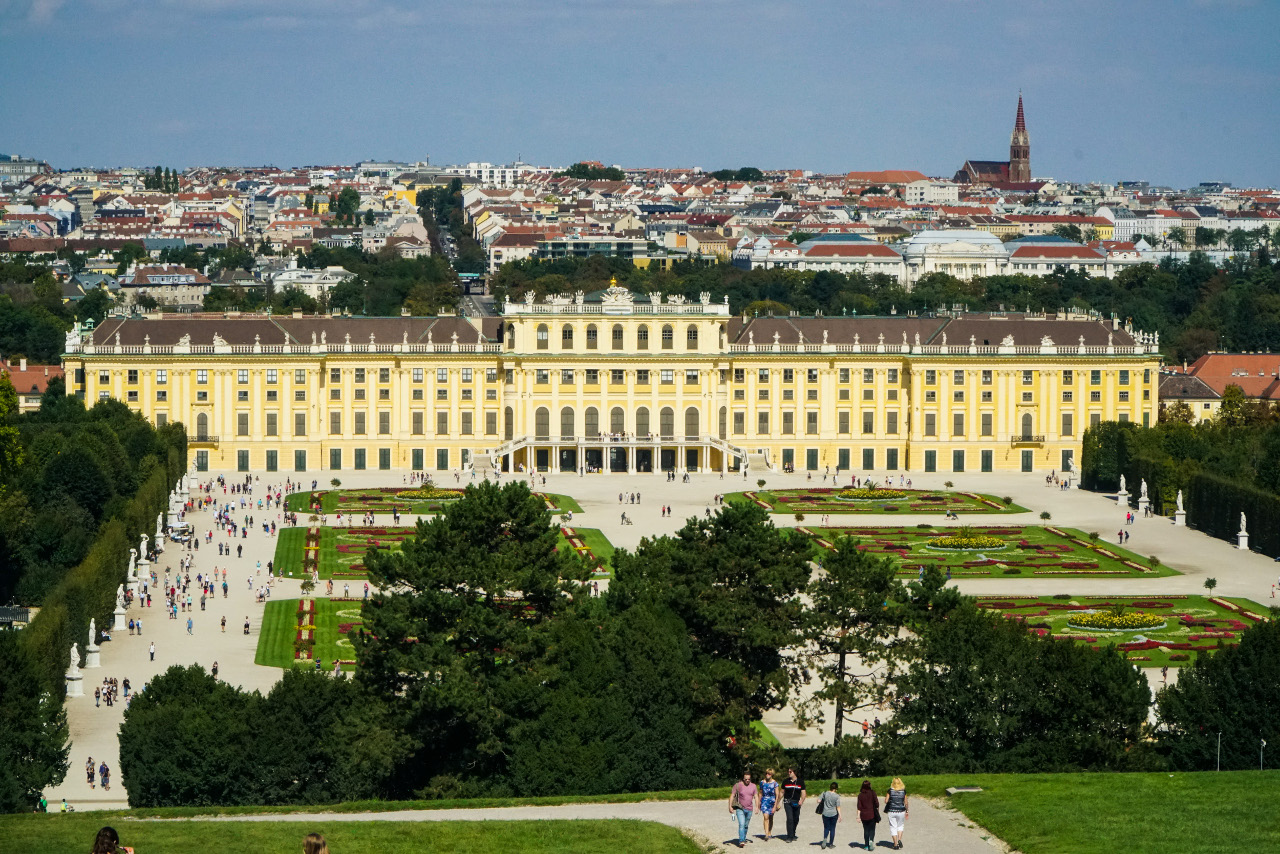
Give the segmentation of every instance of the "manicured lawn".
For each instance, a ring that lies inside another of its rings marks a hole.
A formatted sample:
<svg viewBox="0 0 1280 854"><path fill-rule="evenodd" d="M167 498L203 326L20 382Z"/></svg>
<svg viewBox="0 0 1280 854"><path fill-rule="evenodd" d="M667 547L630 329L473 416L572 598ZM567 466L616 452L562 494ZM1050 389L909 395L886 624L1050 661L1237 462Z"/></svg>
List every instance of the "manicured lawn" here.
<svg viewBox="0 0 1280 854"><path fill-rule="evenodd" d="M595 574L598 577L611 577L613 569L611 563L614 547L599 529L578 527L570 525L560 528L561 539L585 558L591 565L601 567Z"/></svg>
<svg viewBox="0 0 1280 854"><path fill-rule="evenodd" d="M478 854L500 851L510 854L596 854L603 851L624 851L630 854L697 854L701 849L676 829L650 822L623 820L601 821L372 822L332 822L319 819L314 822L299 822L117 821L113 825L120 834L122 844L133 847L137 854L207 850L249 852L256 854L297 854L307 832L322 832L333 854L421 854L427 852ZM59 854L89 850L105 818L89 814L68 815L20 815L0 817L0 834L7 850L36 854Z"/></svg>
<svg viewBox="0 0 1280 854"><path fill-rule="evenodd" d="M821 548L829 548L837 536L857 537L860 549L891 556L900 561L902 575L916 575L922 566L938 566L955 577L1120 577L1161 577L1180 574L1162 564L1152 567L1147 559L1100 539L1095 543L1078 530L1045 526L972 527L973 534L996 537L1005 543L1004 547L969 551L945 551L930 547L929 542L935 537L956 532L957 528L925 525L906 527L797 527L798 531L811 535Z"/></svg>
<svg viewBox="0 0 1280 854"><path fill-rule="evenodd" d="M762 721L753 721L751 727L755 742L756 741L767 746L780 747L781 743L777 738Z"/></svg>
<svg viewBox="0 0 1280 854"><path fill-rule="evenodd" d="M342 489L292 493L286 497L286 509L303 514L312 514L314 501L319 498L321 512L325 514L348 513L362 514L366 512L384 513L389 514L397 510L403 514L426 514L439 512L446 502L438 500L398 499L397 494L419 488L412 486L357 489ZM444 485L445 490L454 488Z"/></svg>
<svg viewBox="0 0 1280 854"><path fill-rule="evenodd" d="M1198 654L1215 650L1219 644L1235 645L1241 632L1265 617L1267 610L1256 603L1238 599L1228 600L1198 596L1153 596L1149 597L1041 597L1037 598L979 597L978 606L1020 618L1039 633L1074 639L1097 647L1103 644L1120 644L1128 659L1143 667L1179 666L1191 663ZM1097 631L1069 626L1072 616L1091 610L1104 612L1116 605L1124 605L1127 612L1140 612L1161 617L1165 627L1119 631ZM1187 660L1171 660L1175 656L1188 656Z"/></svg>
<svg viewBox="0 0 1280 854"><path fill-rule="evenodd" d="M297 632L298 599L279 600L266 603L255 659L257 665L286 668L293 667L314 667L314 659L320 660L325 671L331 670L334 659L350 660L354 658L354 650L340 628L345 628L350 632L357 632L362 621L360 615L361 601L331 600L322 595L314 596L314 610L313 619L315 642L311 659L295 659L294 642ZM359 590L353 588L352 597L358 599L362 594L362 584ZM341 585L335 582L335 594L341 594ZM343 665L343 670L354 670L354 664Z"/></svg>
<svg viewBox="0 0 1280 854"><path fill-rule="evenodd" d="M549 511L557 513L562 513L566 511L576 513L582 513L583 509L577 501L571 497L567 495L552 493L534 493L543 499Z"/></svg>
<svg viewBox="0 0 1280 854"><path fill-rule="evenodd" d="M816 513L820 514L889 513L980 513L997 514L1029 512L1025 508L990 495L946 490L925 490L886 487L881 490L883 497L870 493L869 497L856 500L845 500L838 497L842 489L825 487L798 489L749 491L726 494L726 501L754 502L774 513Z"/></svg>

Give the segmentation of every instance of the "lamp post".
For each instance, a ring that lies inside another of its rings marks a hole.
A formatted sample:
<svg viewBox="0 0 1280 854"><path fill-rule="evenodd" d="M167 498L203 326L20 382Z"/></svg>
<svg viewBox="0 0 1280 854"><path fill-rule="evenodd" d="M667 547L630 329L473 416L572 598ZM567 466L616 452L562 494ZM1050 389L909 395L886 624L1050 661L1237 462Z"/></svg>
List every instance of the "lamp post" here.
<svg viewBox="0 0 1280 854"><path fill-rule="evenodd" d="M1217 765L1216 770L1220 772L1220 762L1221 742L1221 738L1222 734L1220 731L1218 734L1217 751Z"/></svg>

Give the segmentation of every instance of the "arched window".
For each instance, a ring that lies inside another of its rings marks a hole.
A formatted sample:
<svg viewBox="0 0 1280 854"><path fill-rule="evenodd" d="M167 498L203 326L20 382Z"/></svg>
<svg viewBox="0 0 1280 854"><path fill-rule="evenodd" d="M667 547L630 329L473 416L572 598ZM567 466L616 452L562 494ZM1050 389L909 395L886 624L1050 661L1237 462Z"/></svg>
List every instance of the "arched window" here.
<svg viewBox="0 0 1280 854"><path fill-rule="evenodd" d="M641 406L636 411L636 436L646 438L650 435L650 414L648 408Z"/></svg>
<svg viewBox="0 0 1280 854"><path fill-rule="evenodd" d="M686 338L686 345L688 350L696 350L698 347L698 330L696 325L691 324L687 327Z"/></svg>
<svg viewBox="0 0 1280 854"><path fill-rule="evenodd" d="M562 328L562 349L571 350L573 347L573 343L574 335L572 326L566 323Z"/></svg>
<svg viewBox="0 0 1280 854"><path fill-rule="evenodd" d="M196 436L198 440L204 440L208 438L208 415L202 412L197 415L196 424Z"/></svg>
<svg viewBox="0 0 1280 854"><path fill-rule="evenodd" d="M544 324L540 324L536 329L537 347L538 350L547 350L549 345L549 332L548 327Z"/></svg>
<svg viewBox="0 0 1280 854"><path fill-rule="evenodd" d="M515 329L514 324L508 324L506 327L506 338L505 343L508 349L514 349L515 345Z"/></svg>
<svg viewBox="0 0 1280 854"><path fill-rule="evenodd" d="M620 351L624 349L624 331L622 325L616 323L612 328L611 335L612 349L616 351Z"/></svg>
<svg viewBox="0 0 1280 854"><path fill-rule="evenodd" d="M665 350L669 350L673 348L674 333L672 325L664 325L661 329L661 347Z"/></svg>
<svg viewBox="0 0 1280 854"><path fill-rule="evenodd" d="M539 407L535 413L535 438L542 440L549 439L549 410L544 407Z"/></svg>
<svg viewBox="0 0 1280 854"><path fill-rule="evenodd" d="M561 437L574 437L574 411L571 406L562 408L560 433Z"/></svg>
<svg viewBox="0 0 1280 854"><path fill-rule="evenodd" d="M610 432L616 434L620 434L625 432L625 417L624 410L620 407L615 407L611 410L610 417Z"/></svg>
<svg viewBox="0 0 1280 854"><path fill-rule="evenodd" d="M598 343L598 332L596 324L588 324L586 331L586 348L589 350L593 350L597 349Z"/></svg>
<svg viewBox="0 0 1280 854"><path fill-rule="evenodd" d="M674 438L674 412L672 408L668 407L664 407L660 412L660 436L663 438Z"/></svg>
<svg viewBox="0 0 1280 854"><path fill-rule="evenodd" d="M649 334L647 325L642 325L638 326L637 335L637 349L642 350L649 350Z"/></svg>
<svg viewBox="0 0 1280 854"><path fill-rule="evenodd" d="M697 438L699 434L699 410L695 407L690 407L686 409L685 418L685 434L686 438Z"/></svg>
<svg viewBox="0 0 1280 854"><path fill-rule="evenodd" d="M505 408L504 417L504 436L505 440L512 440L514 437L514 413L513 408L509 406Z"/></svg>
<svg viewBox="0 0 1280 854"><path fill-rule="evenodd" d="M593 407L588 407L584 414L584 424L585 434L587 438L599 438L599 417L597 408Z"/></svg>
<svg viewBox="0 0 1280 854"><path fill-rule="evenodd" d="M727 440L727 407L721 407L719 411L719 416L718 435L721 440Z"/></svg>
<svg viewBox="0 0 1280 854"><path fill-rule="evenodd" d="M1024 439L1029 439L1033 434L1033 418L1032 414L1028 412L1023 414L1022 419L1022 435Z"/></svg>

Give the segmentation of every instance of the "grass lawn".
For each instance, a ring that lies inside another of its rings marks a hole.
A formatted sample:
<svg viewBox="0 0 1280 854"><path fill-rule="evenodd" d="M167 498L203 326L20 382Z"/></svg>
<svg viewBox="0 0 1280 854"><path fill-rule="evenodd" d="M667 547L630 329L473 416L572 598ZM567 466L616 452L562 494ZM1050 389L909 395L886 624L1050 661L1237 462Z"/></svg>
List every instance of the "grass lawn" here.
<svg viewBox="0 0 1280 854"><path fill-rule="evenodd" d="M774 747L781 747L781 743L777 738L762 721L752 721L751 728L755 741L761 744ZM774 778L779 779L785 778L785 769L783 769L783 773Z"/></svg>
<svg viewBox="0 0 1280 854"><path fill-rule="evenodd" d="M321 831L334 854L421 854L425 852L449 852L453 854L487 854L496 850L513 854L596 854L603 851L624 851L633 854L697 854L701 849L676 829L654 823L628 820L590 821L389 822L328 822L321 819L314 822L237 822L173 821L163 822L113 821L124 845L133 847L137 854L207 850L249 852L265 854L296 854L306 833ZM60 854L90 850L98 829L106 823L103 817L90 814L58 815L2 815L0 830L6 849L31 854Z"/></svg>
<svg viewBox="0 0 1280 854"><path fill-rule="evenodd" d="M1101 540L1094 542L1078 530L1048 526L972 527L972 534L997 537L1005 542L1005 547L967 551L942 551L927 545L933 537L957 532L955 527L921 525L906 527L798 527L798 531L811 535L821 547L830 548L834 538L844 535L858 538L863 550L889 555L901 561L901 574L915 575L921 566L933 565L950 571L952 577L1058 577L1063 576L1100 577L1161 577L1180 574L1161 563L1152 568L1147 559Z"/></svg>
<svg viewBox="0 0 1280 854"><path fill-rule="evenodd" d="M446 502L438 500L397 499L398 493L418 489L413 486L355 489L342 489L291 493L286 498L286 509L303 514L313 513L312 506L315 498L319 497L322 513L333 514L340 512L344 514L372 512L389 514L396 510L404 514L426 514L439 512ZM452 489L446 486L441 488Z"/></svg>
<svg viewBox="0 0 1280 854"><path fill-rule="evenodd" d="M754 502L774 513L891 513L895 512L914 513L977 513L1000 514L1029 512L1025 508L990 495L946 490L892 489L886 486L878 491L885 497L877 497L872 492L868 498L856 500L844 500L837 497L842 489L825 487L798 489L749 491L726 494L726 501Z"/></svg>
<svg viewBox="0 0 1280 854"><path fill-rule="evenodd" d="M1097 647L1103 644L1120 644L1128 659L1143 667L1177 666L1190 664L1198 654L1215 650L1219 644L1236 645L1239 633L1267 616L1267 609L1248 600L1211 598L1200 596L1151 596L1147 597L1041 597L1037 598L979 597L978 606L1020 618L1041 634L1074 639ZM1161 617L1164 628L1102 631L1073 628L1068 624L1072 616L1086 610L1105 611L1117 604L1124 605L1127 612L1140 612Z"/></svg>
<svg viewBox="0 0 1280 854"><path fill-rule="evenodd" d="M582 513L583 509L577 501L568 495L552 493L533 493L543 499L549 512L561 513L567 511L575 513Z"/></svg>
<svg viewBox="0 0 1280 854"><path fill-rule="evenodd" d="M339 627L345 627L352 632L357 631L362 621L360 616L361 602L342 600L335 601L317 595L314 599L314 613L313 620L315 640L312 659L294 659L294 642L297 630L298 599L274 600L266 603L254 664L283 668L298 667L314 667L314 659L321 660L323 669L330 671L335 659L352 660L355 652ZM343 665L343 670L354 670L354 664ZM358 597L363 594L353 589L352 596Z"/></svg>
<svg viewBox="0 0 1280 854"><path fill-rule="evenodd" d="M614 551L612 544L599 529L578 527L570 525L560 528L561 539L586 559L589 564L600 567L600 570L594 573L594 577L612 577L613 570L611 561Z"/></svg>

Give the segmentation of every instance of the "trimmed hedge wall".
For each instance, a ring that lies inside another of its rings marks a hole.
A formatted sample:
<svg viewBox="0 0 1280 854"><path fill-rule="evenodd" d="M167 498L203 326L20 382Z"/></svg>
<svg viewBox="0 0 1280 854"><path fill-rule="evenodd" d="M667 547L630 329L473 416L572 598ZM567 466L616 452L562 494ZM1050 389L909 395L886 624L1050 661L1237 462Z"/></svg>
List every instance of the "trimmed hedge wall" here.
<svg viewBox="0 0 1280 854"><path fill-rule="evenodd" d="M1209 473L1200 472L1191 478L1188 496L1184 496L1188 523L1191 527L1230 542L1235 542L1239 529L1240 513L1246 514L1251 549L1273 557L1280 556L1280 498L1269 492Z"/></svg>

